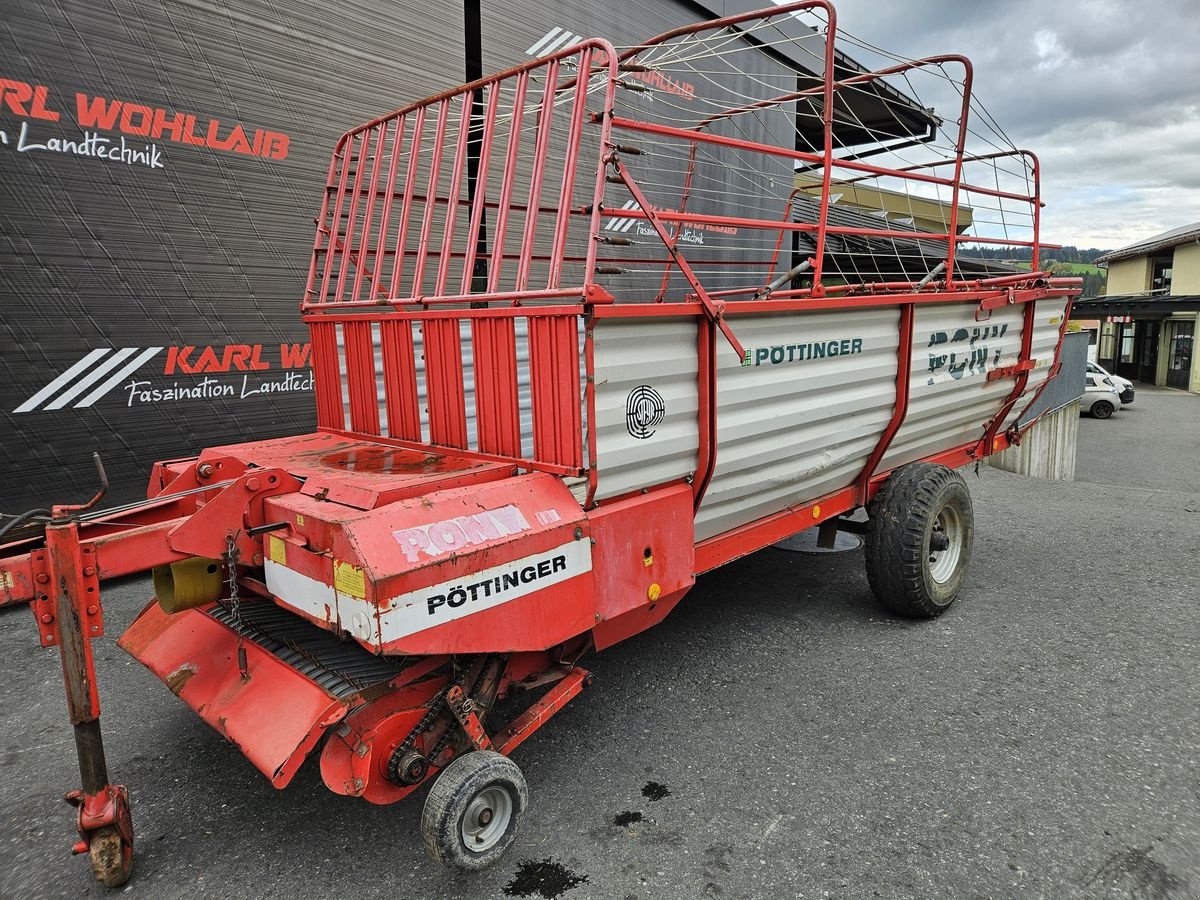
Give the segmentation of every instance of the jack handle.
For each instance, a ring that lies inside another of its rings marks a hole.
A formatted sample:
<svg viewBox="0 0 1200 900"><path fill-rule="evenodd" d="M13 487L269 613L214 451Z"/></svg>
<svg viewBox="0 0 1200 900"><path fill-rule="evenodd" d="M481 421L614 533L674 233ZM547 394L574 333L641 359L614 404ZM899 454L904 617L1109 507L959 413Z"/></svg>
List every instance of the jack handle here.
<svg viewBox="0 0 1200 900"><path fill-rule="evenodd" d="M109 489L109 481L100 455L98 451L92 454L100 485L99 491L86 503L81 505L56 505L52 507L51 515L54 520L61 520L71 518L73 514L80 513L91 509L96 506L107 493Z"/></svg>

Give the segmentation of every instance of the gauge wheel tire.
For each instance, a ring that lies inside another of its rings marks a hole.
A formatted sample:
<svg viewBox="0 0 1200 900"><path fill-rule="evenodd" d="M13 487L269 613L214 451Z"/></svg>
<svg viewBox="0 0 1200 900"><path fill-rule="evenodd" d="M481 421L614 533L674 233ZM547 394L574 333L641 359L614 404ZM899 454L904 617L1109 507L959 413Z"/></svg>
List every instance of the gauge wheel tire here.
<svg viewBox="0 0 1200 900"><path fill-rule="evenodd" d="M1115 407L1110 403L1106 401L1097 401L1091 408L1091 414L1094 418L1101 419L1107 419L1111 417L1115 411Z"/></svg>
<svg viewBox="0 0 1200 900"><path fill-rule="evenodd" d="M423 841L432 858L447 868L470 872L485 869L500 859L513 843L528 804L528 788L520 769L507 757L492 751L472 751L453 760L434 782L423 808L421 827Z"/></svg>
<svg viewBox="0 0 1200 900"><path fill-rule="evenodd" d="M973 507L968 487L961 475L944 466L927 463L912 463L891 474L869 506L870 523L865 544L867 578L874 595L893 612L910 618L934 618L945 612L959 596L970 561L973 539Z"/></svg>

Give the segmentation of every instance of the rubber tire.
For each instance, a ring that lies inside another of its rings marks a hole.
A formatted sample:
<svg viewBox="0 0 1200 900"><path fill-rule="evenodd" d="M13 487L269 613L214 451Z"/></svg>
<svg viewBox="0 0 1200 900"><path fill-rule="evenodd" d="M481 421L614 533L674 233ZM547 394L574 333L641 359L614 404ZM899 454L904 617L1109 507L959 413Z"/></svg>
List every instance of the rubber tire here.
<svg viewBox="0 0 1200 900"><path fill-rule="evenodd" d="M1103 420L1111 417L1115 411L1114 405L1106 401L1098 401L1092 405L1090 410L1092 417Z"/></svg>
<svg viewBox="0 0 1200 900"><path fill-rule="evenodd" d="M456 758L437 776L424 805L421 820L422 838L431 857L445 867L470 872L483 870L498 861L514 842L528 804L528 788L520 769L507 757L492 751L472 751ZM497 843L482 853L469 849L461 839L461 823L473 798L483 790L494 785L504 787L513 802L513 811L506 831Z"/></svg>
<svg viewBox="0 0 1200 900"><path fill-rule="evenodd" d="M865 543L866 570L870 587L878 599L893 612L909 618L934 618L943 614L959 596L970 561L974 534L973 507L967 484L960 474L944 466L927 463L914 463L902 467L889 477L868 507L870 521ZM934 581L930 571L929 550L933 527L941 510L948 505L956 506L963 533L963 544L956 570L944 584Z"/></svg>

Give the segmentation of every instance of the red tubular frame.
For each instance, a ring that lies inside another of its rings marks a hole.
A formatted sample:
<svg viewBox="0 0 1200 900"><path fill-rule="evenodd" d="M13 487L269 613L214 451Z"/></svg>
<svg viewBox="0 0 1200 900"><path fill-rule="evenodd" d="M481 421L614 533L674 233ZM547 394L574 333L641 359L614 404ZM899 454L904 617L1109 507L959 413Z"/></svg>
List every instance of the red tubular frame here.
<svg viewBox="0 0 1200 900"><path fill-rule="evenodd" d="M670 315L703 315L697 342L701 419L694 497L699 506L716 465L716 364L713 336L718 328L740 356L745 353L731 324L739 314L897 305L900 311L901 347L894 412L851 492L865 503L881 462L907 414L914 305L927 302L978 303L982 309L1044 295L1045 274L1037 272L1040 194L1038 160L1025 150L965 156L973 74L969 59L944 54L836 79L836 14L827 0L809 0L677 28L617 55L605 41L588 41L399 110L345 134L331 162L321 220L325 222L336 185L331 227L319 232L316 243L327 255L320 292L315 290L316 253L303 308L313 329L321 426L347 430L332 325L341 321L346 338L350 431L376 436L382 431L374 391L373 361L360 329L336 313L375 308L380 312L357 319L378 323L384 361L385 401L389 440L417 444L421 439L414 389L402 385L416 374L411 355L411 318L425 323L430 443L482 458L508 459L524 467L588 475L587 507L594 503L597 480L592 322L601 317L664 314L661 305L609 307L613 297L593 284L601 217L645 220L663 244L665 256L637 262L664 265L660 302L676 267L692 287L684 302L671 302ZM817 11L828 20L822 51L827 75L819 85L725 109L686 129L613 114L618 68L652 47L692 34L800 11ZM917 69L962 65L962 96L953 158L894 169L833 156L835 94ZM794 190L780 220L687 212L697 148L702 144L803 162L821 168L819 208L815 222L789 222ZM740 299L761 290L761 284L710 292L676 241L685 224L778 231L767 279L774 273L786 232L812 233L812 287L774 291L770 300ZM835 168L848 173L845 183L884 175L951 189L946 233L829 225L829 208ZM945 276L933 282L885 282L827 286L822 282L826 241L830 235L945 242ZM679 211L656 210L624 162L613 128L687 142L689 164ZM822 152L808 152L712 133L707 126L725 119L806 99L821 103ZM962 236L958 232L961 196L966 192L1032 204L1033 241ZM990 279L961 280L953 269L959 242L1033 247L1035 272ZM537 315L561 318L530 318L533 449L522 451L516 394L515 318L522 304L536 304ZM1032 169L1034 191L1029 195L964 182L965 163L1022 155ZM467 446L458 322L469 319L475 354L478 435L474 446ZM587 122L595 126L600 146L589 204L572 204ZM409 119L414 119L388 291L383 288L399 159ZM565 130L566 151L556 197L542 201L555 121ZM424 195L415 193L426 112L435 105L437 118ZM477 192L469 203L459 197L471 133L479 135ZM613 172L637 205L631 210L603 208L605 170ZM495 140L506 139L498 198L486 197ZM601 112L588 118L585 110L598 60L606 78ZM583 318L585 385L574 384L573 343L579 316ZM572 216L588 217L587 254L569 253ZM554 215L550 254L534 252L542 214ZM424 204L415 254L406 245L414 200ZM471 293L473 270L481 256L489 262L485 293ZM530 173L524 204L513 202L522 155ZM481 248L479 239L487 208L497 210L490 248ZM564 266L583 259L582 285L562 286ZM455 251L459 205L468 207L465 251ZM519 251L504 253L515 212L522 213ZM531 152L522 149L522 132L531 109L538 122ZM432 293L422 292L431 254L439 257ZM358 203L372 146L374 153L362 220ZM496 320L497 309L444 309L502 303L514 316ZM534 107L526 106L532 77L545 79ZM500 110L511 100L512 117L503 137L499 132ZM447 190L439 194L445 151L452 154ZM378 194L386 197L374 245L372 231ZM546 285L531 284L535 262L547 265ZM463 265L457 293L446 293L457 260ZM447 149L448 122L457 105L458 134ZM1029 377L1021 373L1005 411L1017 402ZM560 82L560 69L567 58L577 59L577 71ZM331 297L332 257L341 252L338 284ZM408 290L402 276L407 255L416 256ZM389 135L393 150L383 185L379 183ZM439 203L446 209L435 247L433 232ZM362 300L359 289L364 274L371 280L371 295ZM349 265L357 267L353 290L344 290ZM482 117L473 111L478 97L485 97ZM949 176L930 170L952 164ZM505 276L505 262L515 263L515 273Z"/></svg>

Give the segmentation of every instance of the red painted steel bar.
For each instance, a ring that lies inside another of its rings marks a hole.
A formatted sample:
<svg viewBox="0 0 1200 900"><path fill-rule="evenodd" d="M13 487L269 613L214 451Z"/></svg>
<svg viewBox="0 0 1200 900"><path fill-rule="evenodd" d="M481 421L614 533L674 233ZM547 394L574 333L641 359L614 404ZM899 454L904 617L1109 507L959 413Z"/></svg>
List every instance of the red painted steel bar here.
<svg viewBox="0 0 1200 900"><path fill-rule="evenodd" d="M469 90L460 97L462 106L459 125L459 132L453 160L453 167L443 230L443 237L435 286L435 293L441 295L445 292L451 258L451 253L454 241L454 228L457 214L460 204L459 200L462 184L462 180L467 164L467 149L474 92Z"/></svg>
<svg viewBox="0 0 1200 900"><path fill-rule="evenodd" d="M869 499L871 479L876 475L879 465L904 422L908 412L912 368L915 304L907 301L899 309L899 338L897 354L897 372L895 384L895 400L893 414L863 468L857 483L857 503L865 506Z"/></svg>
<svg viewBox="0 0 1200 900"><path fill-rule="evenodd" d="M458 304L467 302L545 300L575 298L582 302L583 288L576 287L550 290L505 291L481 294L464 294L441 296L422 296L383 298L376 300L365 300L354 302L346 301L336 304L335 309L340 310L348 308L379 308L426 304ZM323 308L318 304L307 304L301 308L304 313L317 312Z"/></svg>
<svg viewBox="0 0 1200 900"><path fill-rule="evenodd" d="M318 259L321 252L326 250L326 264L328 265L332 254L330 233L326 230L330 199L333 190L339 155L336 150L331 156L326 183L326 189L323 195L321 207L316 221L318 226L314 235L313 254L310 263L302 305L312 302L318 298L314 296L314 288ZM322 246L323 240L330 245L329 249Z"/></svg>
<svg viewBox="0 0 1200 900"><path fill-rule="evenodd" d="M836 12L831 5L825 10L828 21L825 39L824 56L824 88L822 108L823 155L822 166L822 191L811 274L813 295L820 296L824 289L822 280L827 232L833 159L833 126L835 80L832 76L834 72L834 38L836 31Z"/></svg>
<svg viewBox="0 0 1200 900"><path fill-rule="evenodd" d="M576 169L586 113L586 102L591 72L592 48L584 47L579 56L577 77L559 195L558 211L555 222L555 233L551 254L547 287L553 289L559 286L562 267L562 259L568 235Z"/></svg>
<svg viewBox="0 0 1200 900"><path fill-rule="evenodd" d="M501 84L493 83L487 86L486 110L482 127L482 137L480 144L474 197L469 221L463 274L460 285L460 294L469 293L472 287L473 277L485 209L487 208L486 191L495 124L501 91Z"/></svg>
<svg viewBox="0 0 1200 900"><path fill-rule="evenodd" d="M1034 361L1032 357L1032 342L1035 324L1036 303L1028 303L1024 307L1022 321L1022 337L1018 360L1019 371L1015 373L1015 385L1000 410L987 426L980 444L983 453L989 453L997 434L1015 405L1024 393L1030 377L1030 370Z"/></svg>
<svg viewBox="0 0 1200 900"><path fill-rule="evenodd" d="M546 68L546 82L540 109L537 115L538 127L523 237L522 255L518 265L515 290L520 293L526 289L530 273L530 256L533 252L537 232L539 203L551 133L551 125L557 88L559 62L554 58ZM520 299L514 299L515 306Z"/></svg>
<svg viewBox="0 0 1200 900"><path fill-rule="evenodd" d="M686 259L676 251L675 242L672 236L666 231L653 207L633 179L629 176L615 151L609 158L609 163L624 183L638 205L648 217L649 222L675 260L681 272L696 292L707 313L716 323L739 357L743 357L746 352L723 317L724 304L712 300Z"/></svg>
<svg viewBox="0 0 1200 900"><path fill-rule="evenodd" d="M717 372L715 328L709 319L698 318L697 323L697 374L699 411L697 467L693 479L693 509L698 511L716 468L718 439L716 408L717 404Z"/></svg>
<svg viewBox="0 0 1200 900"><path fill-rule="evenodd" d="M357 154L354 164L355 169L353 193L347 215L344 248L341 252L341 259L334 296L335 302L341 300L346 286L346 278L354 249L354 239L361 185L368 147L370 132L363 132L360 137ZM335 228L335 237L339 229Z"/></svg>
<svg viewBox="0 0 1200 900"><path fill-rule="evenodd" d="M341 212L345 195L345 188L348 178L351 158L353 154L353 139L344 136L340 143L341 160L338 193L332 216L328 223L322 222L322 226L327 228L327 248L320 292L316 295L315 302L324 303L327 299L336 254L334 247L341 228ZM335 159L339 155L335 151ZM313 268L315 277L315 264Z"/></svg>
<svg viewBox="0 0 1200 900"><path fill-rule="evenodd" d="M1067 295L1067 300L1059 330L1059 337L1051 368L1051 375L1059 370L1061 363L1062 346L1076 293ZM1014 434L1015 425L1004 435L1000 435L993 440L993 446L996 450L1004 448L997 446L997 442L1012 443L1019 443L1018 438L1019 434ZM1032 408L1038 401L1051 382L1049 376L1035 392L1026 408ZM1041 413L1028 423L1020 433L1024 433L1034 426L1049 410ZM1081 279L1060 279L1064 282L1083 281Z"/></svg>
<svg viewBox="0 0 1200 900"><path fill-rule="evenodd" d="M503 252L511 207L511 202L517 178L517 165L529 76L528 71L523 71L518 75L514 95L512 120L510 128L497 220L491 253L487 292L492 295L498 291L503 260Z"/></svg>
<svg viewBox="0 0 1200 900"><path fill-rule="evenodd" d="M393 137L391 154L386 181L387 188L380 220L379 235L377 239L373 266L374 274L369 293L372 297L379 293L387 294L381 288L382 267L388 254L386 247L388 238L391 213L395 196L395 182L401 153L406 122L406 116L402 115L396 119ZM393 257L393 265L398 261Z"/></svg>
<svg viewBox="0 0 1200 900"><path fill-rule="evenodd" d="M597 159L590 210L584 209L590 215L589 220L586 256L583 272L583 284L585 293L589 291L593 283L595 266L598 249L598 241L594 239L599 233L605 185L606 167L602 152ZM595 45L597 50L604 53L608 72L602 107L607 110L613 109L618 73L618 60L614 49L607 43ZM600 124L597 146L603 151L611 146L611 116L604 116Z"/></svg>
<svg viewBox="0 0 1200 900"><path fill-rule="evenodd" d="M584 324L585 393L586 427L586 465L587 487L583 509L594 509L596 491L598 487L598 440L596 414L595 351L594 330L595 324L594 307L589 307Z"/></svg>
<svg viewBox="0 0 1200 900"><path fill-rule="evenodd" d="M363 223L360 237L358 257L362 264L354 266L356 271L351 296L355 300L359 299L362 281L370 245L370 236L374 215L374 209L378 191L377 187L382 164L383 150L387 130L387 126L381 126L376 132L370 181L371 186L363 216ZM372 274L368 280L369 285L377 279Z"/></svg>
<svg viewBox="0 0 1200 900"><path fill-rule="evenodd" d="M968 57L946 57L963 65L962 101L955 155L954 173L948 230L950 238L947 245L945 280L947 289L953 289L956 282L954 263L959 236L957 227L959 212L959 200L962 189L961 185L963 166L963 158L967 136L973 78L973 67Z"/></svg>
<svg viewBox="0 0 1200 900"><path fill-rule="evenodd" d="M451 98L447 97L439 103L426 197L431 198L436 197L443 153L446 126L449 115ZM427 199L425 206L418 246L412 285L412 294L416 295L421 293L431 234L435 204Z"/></svg>
<svg viewBox="0 0 1200 900"><path fill-rule="evenodd" d="M393 271L388 296L394 298L398 293L407 251L407 237L419 161L419 148L424 126L426 107L422 106L417 109L413 129L413 134L409 155L401 214L401 219L397 234L396 249L393 261Z"/></svg>

